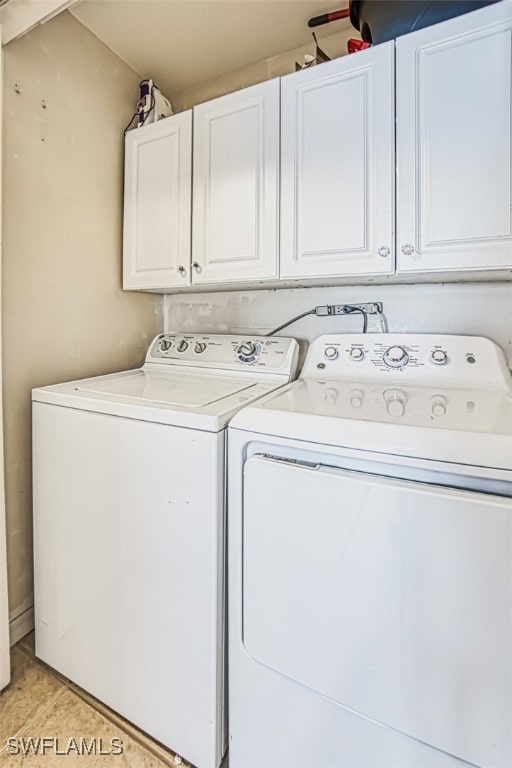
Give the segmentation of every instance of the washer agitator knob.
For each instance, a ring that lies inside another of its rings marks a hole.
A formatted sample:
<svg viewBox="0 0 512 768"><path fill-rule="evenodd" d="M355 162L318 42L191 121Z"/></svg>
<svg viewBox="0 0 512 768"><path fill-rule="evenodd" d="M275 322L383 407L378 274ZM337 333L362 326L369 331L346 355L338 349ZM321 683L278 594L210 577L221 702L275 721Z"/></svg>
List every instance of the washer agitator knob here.
<svg viewBox="0 0 512 768"><path fill-rule="evenodd" d="M439 365L445 365L448 361L448 356L446 351L440 349L436 349L432 351L430 358L432 363Z"/></svg>
<svg viewBox="0 0 512 768"><path fill-rule="evenodd" d="M178 343L177 347L177 351L180 352L185 352L188 348L189 344L188 343L185 339L181 339Z"/></svg>
<svg viewBox="0 0 512 768"><path fill-rule="evenodd" d="M334 360L338 359L339 353L338 349L332 346L330 346L325 349L324 353L324 357L329 360Z"/></svg>
<svg viewBox="0 0 512 768"><path fill-rule="evenodd" d="M397 345L388 348L383 355L383 359L386 365L393 368L400 368L405 366L409 360L409 355L403 347Z"/></svg>
<svg viewBox="0 0 512 768"><path fill-rule="evenodd" d="M172 340L170 339L163 338L160 343L159 347L161 352L165 352L169 350L171 348L172 344Z"/></svg>
<svg viewBox="0 0 512 768"><path fill-rule="evenodd" d="M196 342L194 348L194 352L198 354L202 353L206 350L207 344L203 342Z"/></svg>

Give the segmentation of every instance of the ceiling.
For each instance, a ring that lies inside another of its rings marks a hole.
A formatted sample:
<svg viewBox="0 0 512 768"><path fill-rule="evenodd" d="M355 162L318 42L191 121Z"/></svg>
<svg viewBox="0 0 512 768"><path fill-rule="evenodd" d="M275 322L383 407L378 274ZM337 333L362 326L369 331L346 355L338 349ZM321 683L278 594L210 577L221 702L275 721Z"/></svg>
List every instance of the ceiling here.
<svg viewBox="0 0 512 768"><path fill-rule="evenodd" d="M306 24L310 17L347 6L347 0L234 0L83 0L72 7L71 12L101 40L143 77L151 76L166 95L172 96L194 86L300 46L311 42L311 33ZM347 19L318 28L318 37L351 27Z"/></svg>

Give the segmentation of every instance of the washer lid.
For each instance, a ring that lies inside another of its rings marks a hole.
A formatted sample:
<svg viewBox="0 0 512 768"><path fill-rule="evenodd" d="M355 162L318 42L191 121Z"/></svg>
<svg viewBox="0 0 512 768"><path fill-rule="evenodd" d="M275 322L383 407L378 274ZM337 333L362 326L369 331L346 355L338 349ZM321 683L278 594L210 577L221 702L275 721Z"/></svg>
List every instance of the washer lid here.
<svg viewBox="0 0 512 768"><path fill-rule="evenodd" d="M286 383L286 377L271 377L267 380L260 381L251 377L234 377L226 373L218 372L214 375L181 370L170 373L154 370L137 369L130 371L34 389L32 393L33 401L109 415L213 432L217 432L224 428L232 415L244 405Z"/></svg>
<svg viewBox="0 0 512 768"><path fill-rule="evenodd" d="M77 383L74 388L77 393L83 392L101 396L142 401L143 404L149 404L190 408L201 408L250 388L254 385L254 381L227 377L220 377L179 373L175 375L165 373L136 370L108 379L100 378Z"/></svg>

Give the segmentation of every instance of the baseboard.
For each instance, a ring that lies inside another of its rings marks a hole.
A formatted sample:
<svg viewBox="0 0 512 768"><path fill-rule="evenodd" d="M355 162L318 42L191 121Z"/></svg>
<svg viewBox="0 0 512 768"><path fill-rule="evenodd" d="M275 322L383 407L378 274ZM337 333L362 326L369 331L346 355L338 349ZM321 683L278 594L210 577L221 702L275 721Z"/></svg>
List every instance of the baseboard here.
<svg viewBox="0 0 512 768"><path fill-rule="evenodd" d="M34 628L34 611L33 607L30 607L17 617L9 622L10 645L11 647L32 631Z"/></svg>

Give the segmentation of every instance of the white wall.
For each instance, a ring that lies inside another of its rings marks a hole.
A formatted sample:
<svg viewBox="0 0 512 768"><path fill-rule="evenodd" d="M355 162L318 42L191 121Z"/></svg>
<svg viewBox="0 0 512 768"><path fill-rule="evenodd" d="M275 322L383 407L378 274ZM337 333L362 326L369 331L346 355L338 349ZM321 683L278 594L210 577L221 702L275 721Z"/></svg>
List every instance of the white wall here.
<svg viewBox="0 0 512 768"><path fill-rule="evenodd" d="M123 130L131 115L138 97L139 76L72 16L66 12L5 46L4 115L2 313L5 458L10 621L28 614L32 601L31 399L32 387L138 366L142 361L150 339L161 328L160 297L123 291L121 285L123 170Z"/></svg>
<svg viewBox="0 0 512 768"><path fill-rule="evenodd" d="M173 98L173 105L176 111L181 111L192 107L200 103L249 86L294 72L296 62L302 64L306 53L315 55L315 46L312 37L309 44L290 50L214 79L205 82L184 91ZM347 54L347 41L351 38L358 38L359 34L354 28L350 27L327 35L324 27L319 35L319 43L321 48L328 56L335 58Z"/></svg>
<svg viewBox="0 0 512 768"><path fill-rule="evenodd" d="M390 332L447 333L486 336L501 345L512 365L512 283L467 283L361 286L242 292L166 296L164 300L164 319L166 332L197 332L265 333L295 315L319 304L383 301ZM304 341L311 341L322 333L357 331L361 326L361 316L331 318L307 317L279 334L288 334ZM370 317L368 331L379 330L375 318Z"/></svg>

